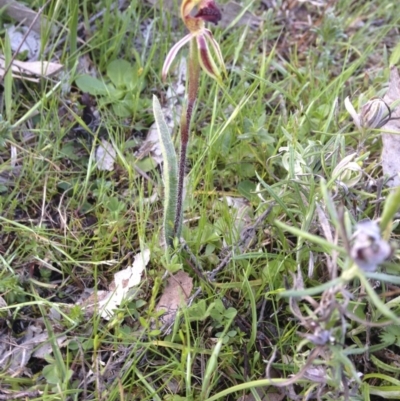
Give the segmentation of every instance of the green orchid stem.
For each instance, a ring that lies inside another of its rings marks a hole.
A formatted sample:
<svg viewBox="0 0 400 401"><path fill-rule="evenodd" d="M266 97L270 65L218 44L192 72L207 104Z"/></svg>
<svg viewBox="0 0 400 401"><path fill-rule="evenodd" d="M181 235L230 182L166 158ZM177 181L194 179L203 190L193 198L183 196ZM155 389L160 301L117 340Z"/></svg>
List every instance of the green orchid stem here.
<svg viewBox="0 0 400 401"><path fill-rule="evenodd" d="M187 103L182 112L181 123L181 128L180 132L181 136L181 144L180 149L178 186L174 232L175 236L179 238L182 224L183 204L184 180L185 176L187 152L191 122L194 109L197 97L199 86L200 66L197 54L197 42L195 38L190 41L190 49L187 70L188 81L187 96Z"/></svg>

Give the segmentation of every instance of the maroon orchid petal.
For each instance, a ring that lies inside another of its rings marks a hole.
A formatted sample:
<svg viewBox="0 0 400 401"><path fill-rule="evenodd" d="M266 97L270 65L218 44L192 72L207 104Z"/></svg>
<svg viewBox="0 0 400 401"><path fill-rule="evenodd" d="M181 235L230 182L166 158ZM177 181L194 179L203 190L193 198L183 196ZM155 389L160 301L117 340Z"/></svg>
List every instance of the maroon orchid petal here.
<svg viewBox="0 0 400 401"><path fill-rule="evenodd" d="M206 39L204 36L200 35L196 37L197 41L199 56L199 62L203 70L210 76L218 81L221 81L221 77L220 72L213 59L210 54Z"/></svg>
<svg viewBox="0 0 400 401"><path fill-rule="evenodd" d="M206 29L204 29L204 35L207 40L208 43L211 44L212 48L214 52L217 57L218 63L224 73L226 73L225 65L223 57L218 43L213 36L210 30Z"/></svg>

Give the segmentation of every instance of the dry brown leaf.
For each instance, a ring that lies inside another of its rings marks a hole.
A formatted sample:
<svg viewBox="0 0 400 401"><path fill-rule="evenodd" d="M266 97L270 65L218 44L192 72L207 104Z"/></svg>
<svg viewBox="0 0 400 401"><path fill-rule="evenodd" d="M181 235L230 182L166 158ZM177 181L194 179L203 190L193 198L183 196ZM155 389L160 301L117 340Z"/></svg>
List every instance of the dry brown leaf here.
<svg viewBox="0 0 400 401"><path fill-rule="evenodd" d="M0 9L5 10L5 13L9 15L13 19L17 21L26 26L28 26L33 22L37 15L37 13L25 5L18 2L14 0L0 0ZM35 22L32 26L32 30L40 34L41 30L41 26L44 22L48 23L47 19L44 16L40 16Z"/></svg>
<svg viewBox="0 0 400 401"><path fill-rule="evenodd" d="M51 355L53 351L53 347L49 341L44 341L48 339L48 334L46 330L43 334L43 341L39 347L35 349L35 350L32 355L34 357L44 359L47 357L45 356ZM59 348L64 347L69 343L69 341L66 335L61 335L56 337L57 344Z"/></svg>
<svg viewBox="0 0 400 401"><path fill-rule="evenodd" d="M230 1L226 4L222 5L218 3L218 7L221 11L222 17L221 21L218 22L218 26L224 28L228 27L240 14L240 19L236 22L236 25L241 26L249 26L255 28L259 26L261 22L260 18L256 16L239 4L233 1ZM177 14L179 10L175 5L175 0L162 0L162 4L160 0L147 0L150 4L159 7L160 2L164 10L168 10Z"/></svg>
<svg viewBox="0 0 400 401"><path fill-rule="evenodd" d="M14 60L11 68L13 77L18 79L22 79L31 81L35 82L39 82L39 79L36 77L50 77L61 71L63 67L63 65L57 63L44 61L26 62ZM6 68L5 64L5 60L3 56L0 56L0 77L4 76Z"/></svg>
<svg viewBox="0 0 400 401"><path fill-rule="evenodd" d="M391 117L392 118L387 124L382 127L382 140L383 144L382 153L382 168L384 174L392 178L388 181L387 185L391 187L396 187L400 185L400 119L400 105L394 107ZM390 72L389 85L388 90L383 99L389 106L394 102L400 100L400 76L397 67L392 66ZM385 131L399 132L399 134L384 133Z"/></svg>
<svg viewBox="0 0 400 401"><path fill-rule="evenodd" d="M193 286L193 280L188 274L183 271L180 271L169 277L166 287L155 309L159 312L162 311L166 311L160 318L160 322L163 324L171 324L174 320L179 307L186 303L191 293Z"/></svg>

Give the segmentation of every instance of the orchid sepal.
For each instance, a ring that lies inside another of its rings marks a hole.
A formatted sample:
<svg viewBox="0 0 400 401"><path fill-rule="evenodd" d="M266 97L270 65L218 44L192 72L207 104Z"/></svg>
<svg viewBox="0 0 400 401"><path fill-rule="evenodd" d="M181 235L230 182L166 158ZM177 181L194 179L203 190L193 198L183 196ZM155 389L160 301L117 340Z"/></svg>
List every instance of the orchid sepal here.
<svg viewBox="0 0 400 401"><path fill-rule="evenodd" d="M167 75L172 63L174 60L177 54L182 47L192 39L192 34L188 34L177 42L170 50L167 55L162 69L162 80L165 81Z"/></svg>

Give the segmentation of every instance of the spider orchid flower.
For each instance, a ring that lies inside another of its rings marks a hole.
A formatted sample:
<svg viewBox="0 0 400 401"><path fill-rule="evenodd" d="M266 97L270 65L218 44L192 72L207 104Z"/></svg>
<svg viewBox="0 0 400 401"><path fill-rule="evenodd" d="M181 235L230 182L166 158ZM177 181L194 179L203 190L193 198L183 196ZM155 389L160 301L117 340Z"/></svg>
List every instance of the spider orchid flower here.
<svg viewBox="0 0 400 401"><path fill-rule="evenodd" d="M221 70L225 73L225 66L219 45L212 35L211 31L205 28L205 22L211 22L216 24L221 20L222 16L220 11L213 0L183 0L181 6L181 17L185 25L190 33L180 40L172 47L167 56L162 71L162 77L164 81L174 59L179 51L185 44L190 43L196 45L198 62L203 70L210 76L221 83ZM210 45L217 60L217 64L215 61L209 47ZM193 17L191 13L196 6L197 12Z"/></svg>

